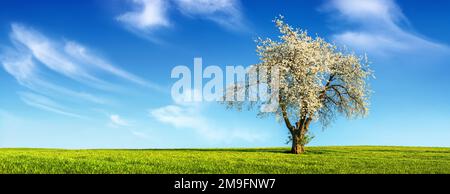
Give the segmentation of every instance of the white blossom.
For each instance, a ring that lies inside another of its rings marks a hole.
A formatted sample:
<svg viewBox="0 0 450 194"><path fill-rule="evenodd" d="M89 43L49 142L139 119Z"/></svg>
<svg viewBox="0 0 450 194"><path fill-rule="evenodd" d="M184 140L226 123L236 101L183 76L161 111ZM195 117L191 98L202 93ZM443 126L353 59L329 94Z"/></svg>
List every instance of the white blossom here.
<svg viewBox="0 0 450 194"><path fill-rule="evenodd" d="M367 80L373 73L369 68L367 56L358 56L334 45L317 36L313 38L306 31L293 28L284 22L282 16L274 20L280 32L279 40L266 39L258 38L256 50L260 58L260 63L255 65L256 68L265 68L269 74L272 68L279 68L279 105L278 110L273 113L276 117L285 122L293 137L300 136L300 142L305 139L304 135L308 130L310 122L320 120L324 127L328 125L337 113L342 114L349 118L367 115L369 108L369 96L371 92L368 85ZM241 110L244 105L254 107L256 103L251 102L247 103L228 101L227 105ZM260 116L272 113L260 112Z"/></svg>

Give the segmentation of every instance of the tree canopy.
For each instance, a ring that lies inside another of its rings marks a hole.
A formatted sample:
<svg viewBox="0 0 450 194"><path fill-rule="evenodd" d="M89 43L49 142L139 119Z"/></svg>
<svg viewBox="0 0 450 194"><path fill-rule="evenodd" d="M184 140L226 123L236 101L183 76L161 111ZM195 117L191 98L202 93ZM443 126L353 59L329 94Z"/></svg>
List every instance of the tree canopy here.
<svg viewBox="0 0 450 194"><path fill-rule="evenodd" d="M291 134L292 141L303 146L306 140L310 123L314 121L320 121L323 127L328 126L338 113L348 118L363 117L367 115L369 110L369 97L371 92L367 81L374 73L370 70L367 56L358 56L352 52L338 48L335 44L329 43L319 36L312 37L304 30L294 28L284 22L284 18L281 16L274 21L280 33L279 40L257 38L257 50L261 62L252 67L267 69L266 73L270 75L272 69L277 68L278 76L278 93L278 108L273 112L260 112L261 115L273 114L285 123ZM234 107L240 109L246 104L252 107L259 103L247 103L227 101L228 108ZM249 89L250 85L248 83L244 89ZM273 88L268 84L269 90ZM269 82L274 80L268 78Z"/></svg>

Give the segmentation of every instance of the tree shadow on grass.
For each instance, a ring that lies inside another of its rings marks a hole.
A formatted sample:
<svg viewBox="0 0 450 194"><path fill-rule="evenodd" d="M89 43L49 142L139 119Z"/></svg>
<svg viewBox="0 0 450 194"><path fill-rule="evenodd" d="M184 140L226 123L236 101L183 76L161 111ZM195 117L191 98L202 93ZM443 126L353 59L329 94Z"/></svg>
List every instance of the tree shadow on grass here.
<svg viewBox="0 0 450 194"><path fill-rule="evenodd" d="M193 151L212 152L238 152L255 153L286 153L287 150L283 149L176 149L174 150L181 151Z"/></svg>
<svg viewBox="0 0 450 194"><path fill-rule="evenodd" d="M136 149L136 151L169 151L167 152L174 151L197 152L236 152L255 153L290 153L290 150L286 148L247 148L249 149L243 148L177 148L175 149Z"/></svg>
<svg viewBox="0 0 450 194"><path fill-rule="evenodd" d="M123 151L152 151L173 152L177 152L181 151L186 152L230 152L254 153L265 153L284 154L288 154L292 155L289 147L277 147L273 148L184 148L162 149L127 149ZM336 150L320 149L308 149L308 147L306 147L305 155L315 155L330 154L334 153L341 152ZM119 151L122 149L118 149ZM304 154L299 154L302 155Z"/></svg>
<svg viewBox="0 0 450 194"><path fill-rule="evenodd" d="M138 149L138 151L165 151L169 152L173 151L174 152L178 151L189 152L232 152L253 153L269 153L280 154L293 155L290 150L291 149L286 147L284 148L187 148L165 149ZM335 153L340 151L331 150L327 150L319 149L321 150L314 149L310 149L306 148L306 150L304 154L308 155L315 155L330 154Z"/></svg>

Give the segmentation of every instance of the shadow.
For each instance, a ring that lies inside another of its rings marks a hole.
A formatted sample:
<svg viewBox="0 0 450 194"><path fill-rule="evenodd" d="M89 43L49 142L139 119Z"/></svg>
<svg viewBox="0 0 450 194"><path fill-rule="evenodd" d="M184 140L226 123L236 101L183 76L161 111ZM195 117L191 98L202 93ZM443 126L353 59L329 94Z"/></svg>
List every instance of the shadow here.
<svg viewBox="0 0 450 194"><path fill-rule="evenodd" d="M195 152L232 152L255 153L259 152L260 153L275 153L290 154L290 149L286 148L247 148L249 149L243 148L193 148L175 148L173 149L125 149L128 151L166 151L171 152L169 151L177 152L175 151Z"/></svg>

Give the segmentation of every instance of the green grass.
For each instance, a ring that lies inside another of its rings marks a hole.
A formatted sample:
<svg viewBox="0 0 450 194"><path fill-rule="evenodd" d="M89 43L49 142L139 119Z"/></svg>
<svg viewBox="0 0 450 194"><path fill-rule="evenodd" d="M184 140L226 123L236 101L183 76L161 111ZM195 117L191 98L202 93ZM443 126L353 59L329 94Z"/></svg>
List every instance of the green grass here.
<svg viewBox="0 0 450 194"><path fill-rule="evenodd" d="M0 173L107 173L156 173L160 174L171 173L284 173L292 174L317 173L445 173L450 174L450 148L398 147L352 146L354 147L308 147L305 155L294 155L285 153L288 148L236 149L212 149L158 150L73 150L51 149L0 149Z"/></svg>

